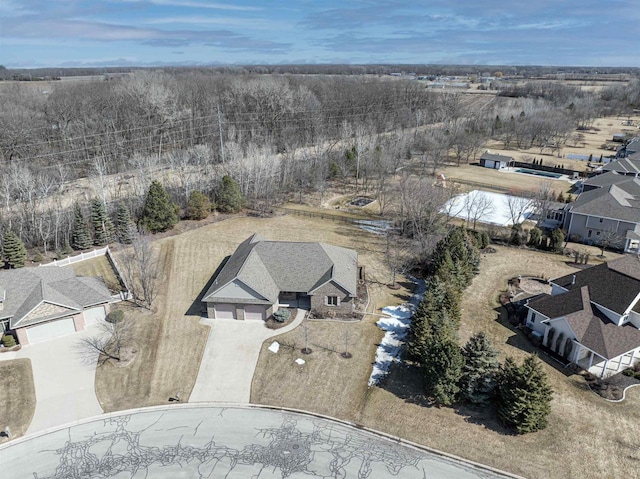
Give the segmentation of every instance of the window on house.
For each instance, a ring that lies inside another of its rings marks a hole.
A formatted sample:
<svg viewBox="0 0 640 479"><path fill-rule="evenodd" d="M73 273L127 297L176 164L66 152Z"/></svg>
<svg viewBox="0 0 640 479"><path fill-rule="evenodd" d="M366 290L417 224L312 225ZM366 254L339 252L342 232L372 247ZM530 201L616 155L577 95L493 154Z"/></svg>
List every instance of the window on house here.
<svg viewBox="0 0 640 479"><path fill-rule="evenodd" d="M599 223L603 223L603 218L599 218Z"/></svg>
<svg viewBox="0 0 640 479"><path fill-rule="evenodd" d="M336 296L327 296L326 299L326 304L332 306L338 306L338 297Z"/></svg>
<svg viewBox="0 0 640 479"><path fill-rule="evenodd" d="M596 232L596 235L599 236L600 235L600 231Z"/></svg>
<svg viewBox="0 0 640 479"><path fill-rule="evenodd" d="M532 312L530 318L530 324L533 324L535 322L536 314Z"/></svg>
<svg viewBox="0 0 640 479"><path fill-rule="evenodd" d="M592 235L592 230L589 230L588 233L588 237L589 239Z"/></svg>

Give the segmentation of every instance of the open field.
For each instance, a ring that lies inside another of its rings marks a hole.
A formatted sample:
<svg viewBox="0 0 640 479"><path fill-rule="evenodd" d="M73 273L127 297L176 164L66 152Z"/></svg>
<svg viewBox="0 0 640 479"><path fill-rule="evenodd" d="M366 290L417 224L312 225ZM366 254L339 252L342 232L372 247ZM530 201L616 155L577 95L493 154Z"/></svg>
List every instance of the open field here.
<svg viewBox="0 0 640 479"><path fill-rule="evenodd" d="M9 425L13 437L18 437L24 435L34 414L36 399L30 359L23 358L14 360L0 361L0 431ZM0 444L7 442L8 438L0 436Z"/></svg>
<svg viewBox="0 0 640 479"><path fill-rule="evenodd" d="M112 291L120 291L122 288L111 265L106 256L98 256L98 257L71 264L70 266L78 276L101 276L104 280L108 288Z"/></svg>
<svg viewBox="0 0 640 479"><path fill-rule="evenodd" d="M337 221L313 219L296 216L279 216L271 218L236 217L155 241L153 246L160 259L161 288L154 314L141 313L137 310L128 311L127 316L135 322L134 340L138 348L138 356L129 366L120 368L107 364L98 369L96 379L97 395L107 411L166 403L169 398L180 392L182 400L186 401L193 387L209 330L199 322L201 304L196 300L224 258L232 253L240 242L256 232L269 239L304 241L322 241L358 249L361 264L365 264L367 275L373 282L369 293L385 302L387 298L379 293L387 289L382 283L390 281L390 275L381 258L384 252L384 243L381 238L354 227Z"/></svg>

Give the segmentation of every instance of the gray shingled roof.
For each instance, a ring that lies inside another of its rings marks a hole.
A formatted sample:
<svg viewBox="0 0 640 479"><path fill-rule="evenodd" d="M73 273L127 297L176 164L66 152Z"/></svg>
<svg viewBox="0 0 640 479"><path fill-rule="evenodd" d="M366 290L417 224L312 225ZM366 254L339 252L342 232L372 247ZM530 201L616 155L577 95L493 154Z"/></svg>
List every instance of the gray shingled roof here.
<svg viewBox="0 0 640 479"><path fill-rule="evenodd" d="M350 294L355 297L357 289L357 253L353 250L321 243L268 241L255 234L239 245L222 269L205 295L203 302L232 281L238 280L271 302L277 302L280 291L310 293L327 282L333 280Z"/></svg>
<svg viewBox="0 0 640 479"><path fill-rule="evenodd" d="M615 171L624 174L631 173L635 174L640 173L640 159L632 157L625 158L621 158L614 160L603 166L603 171Z"/></svg>
<svg viewBox="0 0 640 479"><path fill-rule="evenodd" d="M73 269L66 267L51 267L23 268L14 270L0 271L0 289L6 290L6 297L3 308L0 312L0 319L10 319L10 328L22 327L43 321L48 318L32 318L27 321L23 321L25 317L42 302L56 304L75 311L94 305L109 302L111 297L109 292L101 278L91 277L76 277Z"/></svg>
<svg viewBox="0 0 640 479"><path fill-rule="evenodd" d="M640 223L640 179L631 177L623 181L604 187L587 191L579 195L576 201L567 205L567 209L573 213L583 214L626 221L634 223Z"/></svg>
<svg viewBox="0 0 640 479"><path fill-rule="evenodd" d="M513 161L513 158L509 156L502 155L494 153L492 153L488 150L481 155L480 159L506 162Z"/></svg>
<svg viewBox="0 0 640 479"><path fill-rule="evenodd" d="M607 171L606 173L600 174L587 179L583 184L586 186L591 186L600 188L621 182L622 181L626 181L631 178L615 171Z"/></svg>

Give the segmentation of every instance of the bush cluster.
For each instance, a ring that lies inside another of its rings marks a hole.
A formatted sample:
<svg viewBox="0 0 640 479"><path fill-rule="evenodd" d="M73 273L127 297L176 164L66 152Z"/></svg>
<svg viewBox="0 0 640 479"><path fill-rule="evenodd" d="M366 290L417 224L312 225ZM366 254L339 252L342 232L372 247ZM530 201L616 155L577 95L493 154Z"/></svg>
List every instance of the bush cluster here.
<svg viewBox="0 0 640 479"><path fill-rule="evenodd" d="M273 317L275 321L281 323L285 322L290 318L291 314L289 310L287 309L281 308L283 309L278 309L274 314L273 312Z"/></svg>

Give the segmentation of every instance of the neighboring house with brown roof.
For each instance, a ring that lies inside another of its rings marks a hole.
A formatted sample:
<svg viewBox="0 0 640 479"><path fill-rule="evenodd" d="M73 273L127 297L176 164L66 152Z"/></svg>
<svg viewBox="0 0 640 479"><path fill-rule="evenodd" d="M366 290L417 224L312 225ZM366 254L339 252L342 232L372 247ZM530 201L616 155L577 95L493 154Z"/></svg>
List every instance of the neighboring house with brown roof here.
<svg viewBox="0 0 640 479"><path fill-rule="evenodd" d="M631 253L640 253L640 179L633 176L627 176L613 172L606 173L589 179L583 184L583 191L574 202L550 210L549 215L558 219L556 225L566 230L570 238L574 241L598 245L605 241L607 245Z"/></svg>
<svg viewBox="0 0 640 479"><path fill-rule="evenodd" d="M218 319L265 320L280 307L299 307L312 310L320 314L329 314L333 312L348 313L353 312L357 293L357 253L353 250L317 242L311 243L298 242L268 241L255 234L239 245L215 277L211 286L202 299L206 303L208 317Z"/></svg>
<svg viewBox="0 0 640 479"><path fill-rule="evenodd" d="M24 268L0 271L0 322L2 331L14 331L23 346L83 330L86 325L104 319L109 309L109 302L112 301L111 294L100 277L77 277L71 267L48 267Z"/></svg>
<svg viewBox="0 0 640 479"><path fill-rule="evenodd" d="M609 376L640 361L640 258L635 256L624 257L564 276L551 281L552 289L551 295L544 294L528 302L527 326L541 336L543 345L575 364L601 377Z"/></svg>

